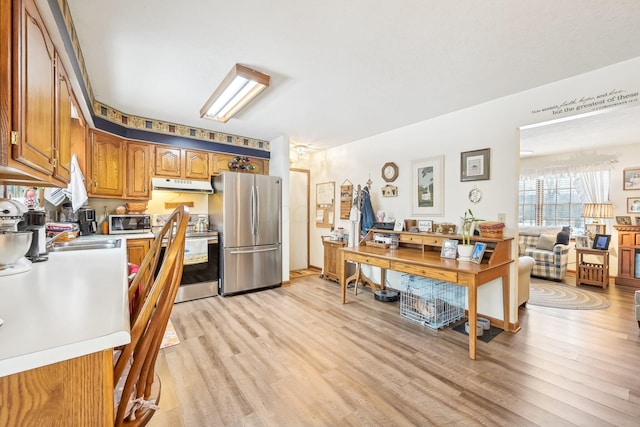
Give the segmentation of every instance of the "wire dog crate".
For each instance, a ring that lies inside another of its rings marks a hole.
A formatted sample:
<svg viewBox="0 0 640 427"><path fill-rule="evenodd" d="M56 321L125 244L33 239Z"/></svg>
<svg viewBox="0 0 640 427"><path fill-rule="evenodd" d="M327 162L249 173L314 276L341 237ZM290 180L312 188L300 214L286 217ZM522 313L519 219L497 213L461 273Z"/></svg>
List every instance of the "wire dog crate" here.
<svg viewBox="0 0 640 427"><path fill-rule="evenodd" d="M463 318L465 314L465 288L448 282L414 276L406 274L401 277L402 290L400 294L400 316L434 329L439 329Z"/></svg>

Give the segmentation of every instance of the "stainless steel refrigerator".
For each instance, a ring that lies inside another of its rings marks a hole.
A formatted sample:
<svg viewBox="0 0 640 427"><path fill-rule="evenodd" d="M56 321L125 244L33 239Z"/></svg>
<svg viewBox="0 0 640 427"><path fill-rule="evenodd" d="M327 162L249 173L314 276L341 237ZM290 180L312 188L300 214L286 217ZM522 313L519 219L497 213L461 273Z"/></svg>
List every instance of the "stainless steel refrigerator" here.
<svg viewBox="0 0 640 427"><path fill-rule="evenodd" d="M226 296L248 291L278 286L282 284L282 248L281 235L282 221L281 217L282 183L281 178L261 175L230 172L224 172L212 179L214 194L209 196L209 211L210 223L217 229L221 246L220 255L220 266L219 295Z"/></svg>

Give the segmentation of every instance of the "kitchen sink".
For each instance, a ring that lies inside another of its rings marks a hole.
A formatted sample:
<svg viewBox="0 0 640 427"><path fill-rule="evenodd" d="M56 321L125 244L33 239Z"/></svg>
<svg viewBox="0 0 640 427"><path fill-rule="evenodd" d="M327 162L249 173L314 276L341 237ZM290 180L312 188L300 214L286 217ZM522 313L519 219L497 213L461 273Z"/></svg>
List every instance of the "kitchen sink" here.
<svg viewBox="0 0 640 427"><path fill-rule="evenodd" d="M51 252L70 251L100 249L108 249L119 248L121 245L121 239L109 239L105 240L76 240L61 242L55 242L52 247L47 250Z"/></svg>

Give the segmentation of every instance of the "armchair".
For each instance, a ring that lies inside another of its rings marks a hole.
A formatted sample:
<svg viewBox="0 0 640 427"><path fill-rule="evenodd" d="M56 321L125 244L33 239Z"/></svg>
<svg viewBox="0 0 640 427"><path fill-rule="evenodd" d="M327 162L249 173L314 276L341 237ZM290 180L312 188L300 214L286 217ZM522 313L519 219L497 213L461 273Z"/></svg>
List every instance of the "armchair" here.
<svg viewBox="0 0 640 427"><path fill-rule="evenodd" d="M561 244L556 244L556 238L560 228L555 229L549 228L535 227L537 228L521 229L519 239L519 256L531 256L536 262L530 275L550 280L561 281L566 274L568 261L569 245Z"/></svg>

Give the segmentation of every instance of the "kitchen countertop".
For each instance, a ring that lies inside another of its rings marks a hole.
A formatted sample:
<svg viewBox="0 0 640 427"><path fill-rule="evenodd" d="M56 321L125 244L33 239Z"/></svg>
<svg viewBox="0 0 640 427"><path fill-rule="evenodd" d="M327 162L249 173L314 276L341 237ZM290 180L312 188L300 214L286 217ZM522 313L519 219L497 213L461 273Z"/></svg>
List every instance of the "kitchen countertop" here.
<svg viewBox="0 0 640 427"><path fill-rule="evenodd" d="M31 271L0 277L0 316L5 322L0 328L0 377L62 361L130 343L130 329L129 322L126 242L122 241L121 248L50 252L46 262L33 263ZM94 235L103 238L121 238L122 236ZM86 235L87 239L96 237Z"/></svg>

